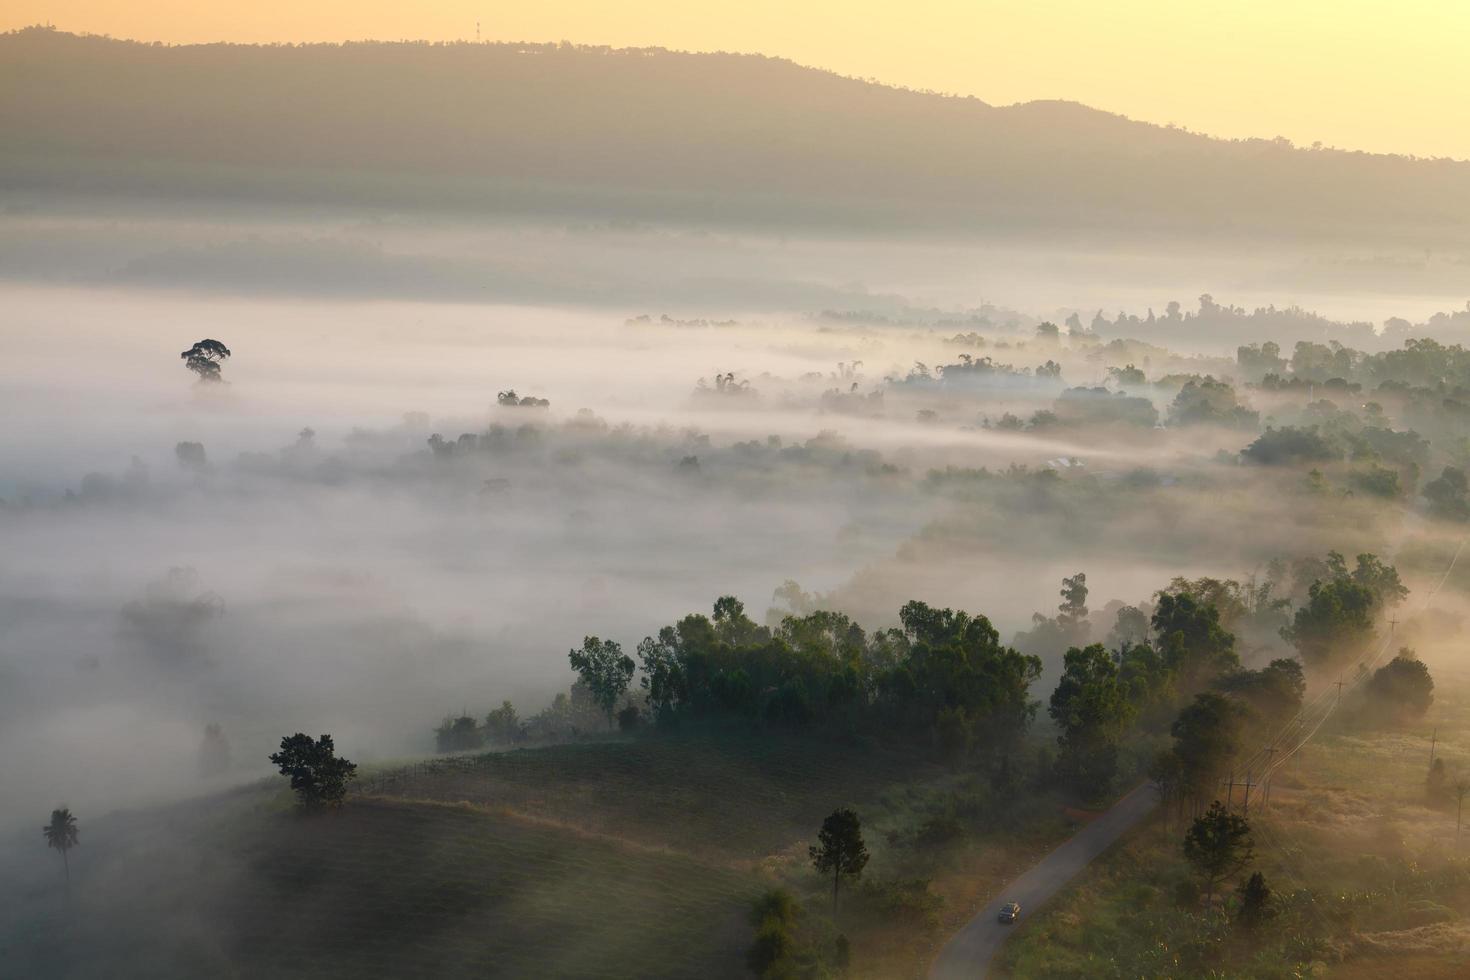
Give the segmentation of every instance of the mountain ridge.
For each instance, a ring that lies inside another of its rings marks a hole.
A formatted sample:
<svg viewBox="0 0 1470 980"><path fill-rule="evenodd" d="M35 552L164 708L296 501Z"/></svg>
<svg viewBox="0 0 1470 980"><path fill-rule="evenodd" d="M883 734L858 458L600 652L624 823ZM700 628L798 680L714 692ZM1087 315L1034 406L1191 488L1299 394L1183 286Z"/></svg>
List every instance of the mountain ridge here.
<svg viewBox="0 0 1470 980"><path fill-rule="evenodd" d="M485 210L513 210L521 194L533 210L564 193L586 207L651 219L720 220L721 216L790 223L844 219L886 227L945 228L985 234L1109 226L1124 234L1188 229L1217 234L1337 236L1355 234L1437 244L1470 242L1470 163L1330 149L1299 149L1280 139L1227 140L1136 120L1064 99L995 106L976 98L905 89L760 55L500 43L353 42L339 45L162 45L28 28L0 36L0 123L24 149L0 159L0 177L11 187L47 187L61 179L95 189L156 166L209 177L215 187L258 183L252 193L285 194L299 172L359 177L386 206L412 200L462 208L482 194Z"/></svg>

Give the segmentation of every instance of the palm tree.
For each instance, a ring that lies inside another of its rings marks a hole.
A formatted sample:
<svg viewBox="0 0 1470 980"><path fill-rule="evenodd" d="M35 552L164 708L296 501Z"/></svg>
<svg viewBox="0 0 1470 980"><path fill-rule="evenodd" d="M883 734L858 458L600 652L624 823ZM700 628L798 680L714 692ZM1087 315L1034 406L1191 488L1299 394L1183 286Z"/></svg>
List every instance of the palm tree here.
<svg viewBox="0 0 1470 980"><path fill-rule="evenodd" d="M76 819L67 808L52 810L50 823L42 828L48 847L58 850L62 854L66 878L68 901L70 896L68 850L80 844Z"/></svg>

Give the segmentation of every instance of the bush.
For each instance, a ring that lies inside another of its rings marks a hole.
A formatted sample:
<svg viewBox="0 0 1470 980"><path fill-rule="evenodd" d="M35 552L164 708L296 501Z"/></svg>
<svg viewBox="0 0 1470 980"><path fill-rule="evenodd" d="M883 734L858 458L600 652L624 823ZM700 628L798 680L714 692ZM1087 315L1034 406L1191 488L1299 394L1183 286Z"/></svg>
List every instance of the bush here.
<svg viewBox="0 0 1470 980"><path fill-rule="evenodd" d="M1404 648L1391 662L1374 672L1365 687L1370 709L1386 720L1401 722L1423 717L1432 703L1434 683L1426 665L1416 658L1412 650Z"/></svg>

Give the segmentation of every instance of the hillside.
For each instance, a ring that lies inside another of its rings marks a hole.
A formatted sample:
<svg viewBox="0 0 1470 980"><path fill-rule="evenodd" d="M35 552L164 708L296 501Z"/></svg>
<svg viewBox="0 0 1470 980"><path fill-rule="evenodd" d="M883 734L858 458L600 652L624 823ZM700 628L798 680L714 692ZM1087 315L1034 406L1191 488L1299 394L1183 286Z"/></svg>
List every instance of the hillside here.
<svg viewBox="0 0 1470 980"><path fill-rule="evenodd" d="M237 796L98 820L74 859L72 900L67 903L52 863L20 877L25 894L5 912L9 926L0 933L0 958L22 976L187 977L191 976L360 977L441 976L739 976L746 904L760 889L754 877L677 855L630 847L504 814L438 804L361 800L326 818L301 818L274 804L274 793L257 789Z"/></svg>
<svg viewBox="0 0 1470 980"><path fill-rule="evenodd" d="M271 780L195 801L89 818L71 861L71 903L55 856L29 839L0 842L0 877L17 884L0 898L0 960L27 975L185 977L234 974L309 978L395 976L742 977L751 898L776 884L792 889L817 922L829 898L827 878L811 874L805 851L823 817L840 804L861 808L873 861L847 901L843 926L853 938L853 978L915 975L935 950L934 938L959 924L1003 880L1072 831L1074 822L1048 794L995 794L971 773L954 772L921 756L839 739L730 731L576 743L423 761L364 775L339 813L306 818L294 812L283 781Z"/></svg>
<svg viewBox="0 0 1470 980"><path fill-rule="evenodd" d="M5 187L109 191L516 212L552 212L653 219L945 229L970 233L1237 234L1252 236L1324 236L1420 243L1470 241L1470 164L1322 150L1300 150L1272 141L1227 142L1137 122L1070 103L1039 102L998 109L981 101L896 89L760 56L501 44L360 43L339 46L149 45L33 28L0 36L0 125L8 135L0 172Z"/></svg>

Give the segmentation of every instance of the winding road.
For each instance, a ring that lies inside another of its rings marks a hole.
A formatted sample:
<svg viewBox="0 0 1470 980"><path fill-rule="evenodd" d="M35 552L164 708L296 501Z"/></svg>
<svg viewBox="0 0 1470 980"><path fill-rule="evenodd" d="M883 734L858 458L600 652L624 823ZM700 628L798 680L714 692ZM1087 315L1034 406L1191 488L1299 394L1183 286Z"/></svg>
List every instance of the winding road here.
<svg viewBox="0 0 1470 980"><path fill-rule="evenodd" d="M1016 926L1001 925L997 920L1000 907L1011 901L1020 902L1023 921L1033 914L1091 862L1157 806L1157 794L1146 784L1132 791L1018 878L1011 882L953 936L934 961L929 973L930 980L973 980L985 977L991 960Z"/></svg>

